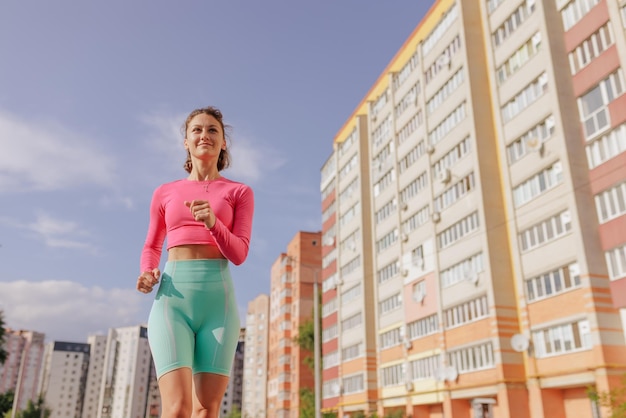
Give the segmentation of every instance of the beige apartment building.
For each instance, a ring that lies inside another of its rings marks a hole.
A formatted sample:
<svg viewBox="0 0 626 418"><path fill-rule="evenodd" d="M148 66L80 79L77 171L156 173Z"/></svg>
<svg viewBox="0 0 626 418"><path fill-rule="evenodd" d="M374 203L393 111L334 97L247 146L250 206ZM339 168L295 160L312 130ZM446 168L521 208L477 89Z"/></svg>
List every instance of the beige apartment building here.
<svg viewBox="0 0 626 418"><path fill-rule="evenodd" d="M246 322L246 331L243 370L243 387L242 416L250 418L268 418L266 407L267 390L268 349L269 327L269 295L261 294L248 303Z"/></svg>
<svg viewBox="0 0 626 418"><path fill-rule="evenodd" d="M626 349L619 309L626 307L626 85L623 68L626 63L626 1L619 0L437 0L335 136L333 151L322 169L322 278L323 410L342 416L399 411L408 417L581 418L605 416L609 411L589 400L588 387L604 392L617 387L626 371Z"/></svg>
<svg viewBox="0 0 626 418"><path fill-rule="evenodd" d="M321 232L309 232L299 231L287 246L286 252L281 254L272 265L271 274L271 291L269 301L269 341L267 382L267 417L278 418L300 418L300 389L314 389L314 372L307 364L307 357L311 358L314 354L296 345L294 340L298 337L300 325L312 320L313 315L314 285L321 283Z"/></svg>

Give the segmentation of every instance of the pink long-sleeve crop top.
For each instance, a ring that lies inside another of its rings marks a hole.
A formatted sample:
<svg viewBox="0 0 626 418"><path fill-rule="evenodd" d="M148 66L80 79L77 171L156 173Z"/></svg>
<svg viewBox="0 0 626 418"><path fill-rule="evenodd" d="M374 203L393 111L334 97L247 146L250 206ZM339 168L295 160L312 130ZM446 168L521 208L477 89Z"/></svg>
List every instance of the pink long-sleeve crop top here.
<svg viewBox="0 0 626 418"><path fill-rule="evenodd" d="M194 181L185 179L163 184L154 191L150 208L150 222L141 257L140 266L142 272L149 271L159 266L164 241L167 237L167 249L183 244L204 244L217 246L223 255L236 266L244 262L248 254L254 207L254 197L251 187L222 177L211 181ZM207 200L216 216L216 222L213 228L207 229L204 223L194 219L184 201Z"/></svg>

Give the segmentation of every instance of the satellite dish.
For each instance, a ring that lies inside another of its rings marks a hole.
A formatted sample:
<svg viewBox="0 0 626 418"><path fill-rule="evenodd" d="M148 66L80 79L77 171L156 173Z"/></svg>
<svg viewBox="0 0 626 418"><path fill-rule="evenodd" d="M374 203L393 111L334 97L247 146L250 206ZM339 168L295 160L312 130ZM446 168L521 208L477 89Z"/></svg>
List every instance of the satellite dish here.
<svg viewBox="0 0 626 418"><path fill-rule="evenodd" d="M521 334L516 334L511 337L510 342L512 349L517 352L522 352L526 351L529 347L529 340L525 335Z"/></svg>
<svg viewBox="0 0 626 418"><path fill-rule="evenodd" d="M456 368L452 366L450 366L445 368L445 379L450 382L453 382L457 380L458 376L458 372Z"/></svg>

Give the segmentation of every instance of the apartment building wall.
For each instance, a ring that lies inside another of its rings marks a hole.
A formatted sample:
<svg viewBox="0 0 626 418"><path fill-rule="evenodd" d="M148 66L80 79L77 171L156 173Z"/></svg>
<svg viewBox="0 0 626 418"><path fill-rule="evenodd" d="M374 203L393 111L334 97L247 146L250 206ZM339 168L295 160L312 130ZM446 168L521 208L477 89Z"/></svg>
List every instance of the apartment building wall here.
<svg viewBox="0 0 626 418"><path fill-rule="evenodd" d="M97 414L97 418L143 418L152 414L148 409L148 394L156 379L147 337L147 328L143 326L131 326L129 327L113 328L109 330L107 338Z"/></svg>
<svg viewBox="0 0 626 418"><path fill-rule="evenodd" d="M268 341L269 333L269 295L261 294L248 303L246 322L246 347L244 355L243 387L242 416L250 418L268 418L266 401L267 395Z"/></svg>
<svg viewBox="0 0 626 418"><path fill-rule="evenodd" d="M626 219L623 152L626 148L622 125L625 118L623 65L624 59L624 5L615 0L583 1L440 0L435 3L336 136L333 153L322 170L323 235L337 238L332 249L325 250L324 267L336 264L335 272L325 271L324 330L327 334L349 314L346 303L338 303L347 290L345 270L354 256L342 250L343 241L356 229L351 222L341 222L354 212L347 191L352 183L346 174L354 160L361 187L373 193L360 204L369 211L360 222L371 225L371 236L362 235L363 248L373 256L365 258L374 288L372 309L377 336L375 345L378 389L376 406L380 414L398 410L417 416L473 416L590 417L599 410L586 397L586 386L607 390L616 386L618 377L624 373L624 330L614 305L620 307L619 282L626 275L622 224ZM359 403L341 384L355 371L353 363L343 361L323 372L338 385L324 387L324 407L341 415ZM354 141L350 135L362 119L368 122L358 156L337 154ZM331 332L342 343L324 342L323 357L331 359L349 333L340 326Z"/></svg>
<svg viewBox="0 0 626 418"><path fill-rule="evenodd" d="M84 401L84 395L90 359L90 345L85 343L57 342L46 343L43 367L41 371L40 385L38 392L44 399L46 407L51 410L50 418L80 418L82 414Z"/></svg>
<svg viewBox="0 0 626 418"><path fill-rule="evenodd" d="M82 414L82 418L89 418L97 416L97 412L100 390L104 369L105 351L107 340L107 336L103 335L89 335L86 342L89 346L89 361L85 384Z"/></svg>
<svg viewBox="0 0 626 418"><path fill-rule="evenodd" d="M43 363L44 346L45 334L32 331L20 330L5 329L5 343L4 348L8 354L7 359L3 365L0 365L0 394L10 390L14 391L15 395L13 404L16 411L23 410L29 401L37 401L39 384L40 373Z"/></svg>
<svg viewBox="0 0 626 418"><path fill-rule="evenodd" d="M269 336L268 375L267 416L282 418L298 417L300 413L300 389L313 389L313 373L305 364L305 358L313 354L300 347L294 342L299 333L299 327L312 319L313 307L313 286L320 280L321 252L321 233L299 231L287 246L287 252L280 255L272 266L271 277Z"/></svg>
<svg viewBox="0 0 626 418"><path fill-rule="evenodd" d="M234 357L228 384L226 391L222 400L220 411L220 417L226 417L235 411L242 411L243 385L244 359L245 352L246 330L245 328L241 328L239 338Z"/></svg>

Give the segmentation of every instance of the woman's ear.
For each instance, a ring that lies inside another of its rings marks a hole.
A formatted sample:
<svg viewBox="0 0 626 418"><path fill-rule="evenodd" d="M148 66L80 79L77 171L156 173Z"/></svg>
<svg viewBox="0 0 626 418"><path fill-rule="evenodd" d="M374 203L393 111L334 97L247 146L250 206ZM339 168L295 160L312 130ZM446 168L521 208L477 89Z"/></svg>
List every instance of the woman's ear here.
<svg viewBox="0 0 626 418"><path fill-rule="evenodd" d="M187 138L184 138L183 144L185 149L188 150L189 150L188 142Z"/></svg>

